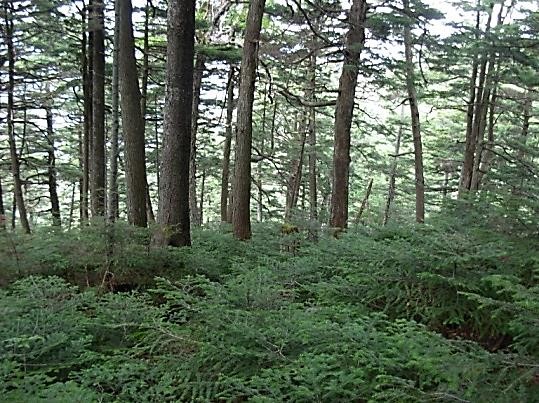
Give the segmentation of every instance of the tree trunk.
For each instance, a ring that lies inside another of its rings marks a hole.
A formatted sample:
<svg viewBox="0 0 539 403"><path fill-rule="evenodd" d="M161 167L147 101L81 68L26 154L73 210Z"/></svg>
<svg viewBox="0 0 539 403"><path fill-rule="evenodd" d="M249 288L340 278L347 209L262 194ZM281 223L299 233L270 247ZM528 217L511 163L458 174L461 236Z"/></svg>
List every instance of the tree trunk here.
<svg viewBox="0 0 539 403"><path fill-rule="evenodd" d="M471 189L474 163L478 138L481 124L480 113L483 101L485 80L486 78L488 57L484 56L480 64L477 60L477 56L474 56L474 64L472 72L472 77L470 81L470 96L467 113L468 117L464 158L459 185L459 198L461 198L465 193ZM489 32L492 16L492 12L494 3L490 2L490 10L487 22L485 34ZM480 13L478 9L476 23L476 31L479 32ZM479 34L476 34L476 40L479 40Z"/></svg>
<svg viewBox="0 0 539 403"><path fill-rule="evenodd" d="M13 41L14 28L13 21L13 6L10 0L3 0L5 28L5 37L7 50L8 64L7 102L7 119L7 132L10 151L11 165L14 187L14 206L18 207L21 224L25 233L30 233L30 227L27 214L26 207L22 190L22 182L20 174L20 164L16 144L14 130L14 92L15 84L14 80L15 64L15 51ZM14 220L15 214L12 215Z"/></svg>
<svg viewBox="0 0 539 403"><path fill-rule="evenodd" d="M150 8L150 0L147 0L145 8L144 33L143 42L143 52L141 94L141 113L143 121L144 133L146 133L146 121L148 89L149 67L149 54L150 50L149 43L149 30ZM155 216L151 200L149 182L146 174L146 193L145 197L146 201L147 221L150 222L155 222Z"/></svg>
<svg viewBox="0 0 539 403"><path fill-rule="evenodd" d="M124 136L125 152L128 220L134 226L147 227L146 194L146 183L145 153L144 120L141 113L141 95L139 87L135 53L135 47L132 26L132 7L131 0L120 0L119 72L120 82L122 126Z"/></svg>
<svg viewBox="0 0 539 403"><path fill-rule="evenodd" d="M76 187L76 183L75 181L72 185L72 189L69 214L68 226L68 230L71 230L73 222L74 211L75 207L75 195Z"/></svg>
<svg viewBox="0 0 539 403"><path fill-rule="evenodd" d="M495 137L494 139L495 113L497 97L497 89L498 88L494 87L493 92L490 103L488 121L487 138L487 142L483 149L484 153L481 159L481 164L478 172L476 189L480 187L483 181L484 176L488 173L493 155L492 149L494 146Z"/></svg>
<svg viewBox="0 0 539 403"><path fill-rule="evenodd" d="M205 198L204 200L205 190L206 175L206 171L204 168L202 171L201 178L199 206L198 209L200 224L198 225L202 225L203 221L203 210L204 204Z"/></svg>
<svg viewBox="0 0 539 403"><path fill-rule="evenodd" d="M189 189L189 201L192 226L201 226L201 220L197 205L196 180L196 142L198 127L199 106L200 102L200 95L203 75L205 67L205 56L199 53L196 58L193 77L193 101L191 111L192 116L191 119L191 145L190 166Z"/></svg>
<svg viewBox="0 0 539 403"><path fill-rule="evenodd" d="M400 151L400 147L403 130L403 125L402 120L399 124L399 127L396 141L395 146L393 161L391 167L389 181L388 190L388 194L385 208L384 212L383 223L384 227L386 225L390 217L391 205L393 202L395 196L396 176L398 164L398 156ZM401 121L404 117L404 104L401 113Z"/></svg>
<svg viewBox="0 0 539 403"><path fill-rule="evenodd" d="M49 194L50 197L52 221L54 226L61 226L61 217L60 206L57 187L57 175L55 161L56 163L55 154L55 145L53 125L53 116L51 108L47 106L46 110L47 132L47 170Z"/></svg>
<svg viewBox="0 0 539 403"><path fill-rule="evenodd" d="M181 246L187 246L191 245L190 232L189 193L189 172L191 133L191 113L184 113L191 110L193 99L193 72L195 17L195 0L169 0L167 36L166 91L164 113L163 143L161 153L158 222L162 230L156 237L155 242L162 245Z"/></svg>
<svg viewBox="0 0 539 403"><path fill-rule="evenodd" d="M366 209L370 195L372 190L373 183L373 179L372 177L369 181L365 195L362 201L358 215L356 219L356 223L360 223L363 214Z"/></svg>
<svg viewBox="0 0 539 403"><path fill-rule="evenodd" d="M89 55L93 50L93 40L88 37L87 33L89 30L86 17L88 9L82 10L82 29L81 52L81 65L83 96L83 132L81 148L81 159L82 173L80 191L80 220L81 224L88 221L89 215L88 210L89 182L90 178L89 174L90 170L90 140L92 133L92 75L93 67L89 60Z"/></svg>
<svg viewBox="0 0 539 403"><path fill-rule="evenodd" d="M119 214L118 173L119 143L119 73L120 33L120 14L121 0L115 0L115 18L113 48L112 83L112 118L111 137L110 156L109 177L108 196L107 200L108 204L108 220L113 223L117 218Z"/></svg>
<svg viewBox="0 0 539 403"><path fill-rule="evenodd" d="M90 26L93 36L93 85L92 108L92 125L91 164L92 168L90 173L91 201L92 215L95 217L104 216L105 212L105 52L104 41L105 37L104 20L104 5L103 0L94 0L92 5Z"/></svg>
<svg viewBox="0 0 539 403"><path fill-rule="evenodd" d="M406 83L409 101L411 117L412 131L414 148L415 170L416 215L416 222L420 223L424 222L425 211L424 176L422 144L420 125L420 121L415 80L414 64L412 50L413 52L413 45L410 25L407 23L404 27L404 37L406 68ZM409 0L403 0L404 12L408 15L410 11L409 4Z"/></svg>
<svg viewBox="0 0 539 403"><path fill-rule="evenodd" d="M344 63L340 79L335 114L335 123L332 184L331 210L330 227L343 229L347 227L348 218L349 177L350 155L350 135L359 65L360 55L365 39L365 25L367 9L367 0L354 0L348 16L349 30L347 34L344 55Z"/></svg>
<svg viewBox="0 0 539 403"><path fill-rule="evenodd" d="M0 178L0 230L5 230L6 228L6 217L4 204L3 195L3 190L2 186L1 177Z"/></svg>
<svg viewBox="0 0 539 403"><path fill-rule="evenodd" d="M292 160L291 165L290 175L288 180L286 204L285 209L285 222L289 222L293 211L297 206L302 175L302 170L304 158L304 151L307 134L306 128L304 126L304 121L299 124L299 152L296 158Z"/></svg>
<svg viewBox="0 0 539 403"><path fill-rule="evenodd" d="M234 81L235 69L232 64L229 71L227 89L226 121L225 126L226 130L225 135L225 140L223 148L223 163L222 167L221 190L220 208L221 216L221 222L228 222L228 212L229 182L230 161L231 145L233 132L232 123L234 108Z"/></svg>
<svg viewBox="0 0 539 403"><path fill-rule="evenodd" d="M233 228L235 238L241 240L250 239L251 235L250 205L251 175L252 120L256 74L258 59L259 39L263 14L264 12L265 0L254 0L249 3L242 57L240 77L239 97L237 115L237 131L234 184L233 209Z"/></svg>
<svg viewBox="0 0 539 403"><path fill-rule="evenodd" d="M317 151L316 128L316 116L315 107L309 107L309 117L308 128L309 134L308 138L309 150L308 160L309 170L309 197L310 219L314 224L318 219L317 192ZM310 61L310 82L308 98L314 104L316 97L316 55L313 51Z"/></svg>

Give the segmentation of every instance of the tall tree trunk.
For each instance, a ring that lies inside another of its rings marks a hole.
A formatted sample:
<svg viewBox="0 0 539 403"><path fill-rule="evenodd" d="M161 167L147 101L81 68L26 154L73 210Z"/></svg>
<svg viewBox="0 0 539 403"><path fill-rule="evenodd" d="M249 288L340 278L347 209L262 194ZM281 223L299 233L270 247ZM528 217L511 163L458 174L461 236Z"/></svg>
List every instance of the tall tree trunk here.
<svg viewBox="0 0 539 403"><path fill-rule="evenodd" d="M92 5L90 26L93 36L93 70L92 125L91 164L92 168L90 173L91 201L92 215L95 217L104 216L105 212L105 52L104 41L105 37L104 18L104 5L103 0L94 0Z"/></svg>
<svg viewBox="0 0 539 403"><path fill-rule="evenodd" d="M73 222L74 213L75 205L75 195L76 187L76 183L75 181L72 185L72 190L71 197L69 214L68 225L68 230L71 230Z"/></svg>
<svg viewBox="0 0 539 403"><path fill-rule="evenodd" d="M47 132L47 170L49 194L50 197L52 221L54 226L61 226L61 216L57 185L57 179L55 151L55 144L53 124L53 116L51 108L47 106L46 110Z"/></svg>
<svg viewBox="0 0 539 403"><path fill-rule="evenodd" d="M474 56L474 66L472 72L472 78L470 81L470 98L468 103L466 141L464 158L459 185L459 198L461 198L465 193L471 189L473 172L477 143L479 136L481 124L481 110L483 103L486 75L487 75L488 57L484 56L479 64L477 56ZM487 34L490 30L491 21L494 2L491 2L487 22L485 34ZM476 32L479 32L480 11L478 9L476 20ZM476 40L479 40L479 34L476 34ZM481 1L478 0L478 7Z"/></svg>
<svg viewBox="0 0 539 403"><path fill-rule="evenodd" d="M228 203L229 191L230 161L231 145L233 133L232 123L234 108L234 81L235 69L233 65L230 65L229 75L228 76L226 109L225 138L223 149L223 159L221 183L221 195L220 202L221 222L228 222Z"/></svg>
<svg viewBox="0 0 539 403"><path fill-rule="evenodd" d="M198 225L202 225L203 221L203 210L205 199L204 200L205 190L206 175L206 171L207 170L203 169L201 175L200 196L199 201L199 205L198 209L200 224Z"/></svg>
<svg viewBox="0 0 539 403"><path fill-rule="evenodd" d="M404 104L401 111L401 123L400 121L395 146L394 155L390 171L389 183L388 188L388 194L385 208L384 212L383 223L384 226L387 225L390 216L391 206L393 202L395 195L396 178L398 163L398 156L400 151L400 147L403 130L403 125L402 120L404 117Z"/></svg>
<svg viewBox="0 0 539 403"><path fill-rule="evenodd" d="M195 17L195 0L169 0L167 38L166 85L166 92L164 114L163 144L161 153L158 222L162 230L156 237L155 242L162 245L181 246L187 246L191 245L190 230L189 197L189 173L191 126L191 114L184 112L191 110L193 99L193 72Z"/></svg>
<svg viewBox="0 0 539 403"><path fill-rule="evenodd" d="M110 155L109 176L108 196L107 200L108 206L108 220L113 223L119 215L118 173L119 143L119 73L120 33L120 14L121 0L115 0L115 18L113 48L112 83L112 91L111 95L112 101L112 116L111 139Z"/></svg>
<svg viewBox="0 0 539 403"><path fill-rule="evenodd" d="M147 227L146 194L145 141L144 120L141 113L141 95L139 87L135 53L135 47L132 26L132 7L131 0L120 0L120 36L119 67L122 125L125 149L128 221L136 226Z"/></svg>
<svg viewBox="0 0 539 403"><path fill-rule="evenodd" d="M366 0L354 0L348 16L349 30L347 34L344 55L344 63L340 79L335 114L335 124L331 206L331 214L330 223L331 227L343 229L347 227L348 219L349 178L350 156L350 135L359 66L360 56L365 39L365 27L366 15L368 6Z"/></svg>
<svg viewBox="0 0 539 403"><path fill-rule="evenodd" d="M145 131L146 129L146 121L148 90L149 68L149 54L150 50L149 41L149 31L150 9L150 0L147 0L145 8L144 33L143 42L143 52L141 92L141 113ZM147 176L146 177L146 204L147 218L148 222L155 222L155 216L151 200L150 189Z"/></svg>
<svg viewBox="0 0 539 403"><path fill-rule="evenodd" d="M368 203L369 198L371 194L373 183L373 179L372 177L369 181L365 195L363 199L356 219L356 223L360 222L364 212L366 210Z"/></svg>
<svg viewBox="0 0 539 403"><path fill-rule="evenodd" d="M89 55L92 51L93 41L89 38L87 33L89 29L86 16L90 9L85 7L82 12L81 64L83 95L83 132L81 146L81 161L82 173L80 189L80 223L87 222L89 217L88 209L90 160L90 140L92 133L92 75L93 67L90 62Z"/></svg>
<svg viewBox="0 0 539 403"><path fill-rule="evenodd" d="M200 97L203 75L205 68L205 62L206 58L203 54L199 53L196 58L193 79L193 101L191 111L192 116L191 121L192 128L191 131L191 140L190 149L191 147L190 164L189 191L189 201L192 226L201 226L201 220L197 205L196 180L196 149L199 111Z"/></svg>
<svg viewBox="0 0 539 403"><path fill-rule="evenodd" d="M493 155L493 150L495 138L494 137L495 115L496 106L497 98L497 88L495 85L492 95L489 108L488 124L487 133L487 140L486 144L483 148L483 155L481 159L481 164L478 170L477 179L477 183L476 188L478 189L481 185L483 181L484 176L488 173L492 159Z"/></svg>
<svg viewBox="0 0 539 403"><path fill-rule="evenodd" d="M406 68L406 83L410 108L414 149L415 171L416 214L416 222L420 223L424 223L425 209L424 178L422 143L420 127L420 121L417 96L415 84L415 77L413 55L413 45L410 25L407 23L404 27L404 37ZM409 0L403 0L404 13L410 14Z"/></svg>
<svg viewBox="0 0 539 403"><path fill-rule="evenodd" d="M299 138L298 140L299 148L298 156L292 160L291 165L290 175L288 180L286 204L285 209L285 222L289 222L292 216L292 212L297 206L302 175L302 170L304 158L304 151L307 134L303 119L302 122L298 124Z"/></svg>
<svg viewBox="0 0 539 403"><path fill-rule="evenodd" d="M0 178L0 230L5 230L6 228L6 217L4 203L3 194L3 190L2 186L1 177Z"/></svg>
<svg viewBox="0 0 539 403"><path fill-rule="evenodd" d="M235 238L241 240L251 239L250 203L251 183L251 158L252 136L252 115L256 75L258 60L259 39L263 14L264 12L265 0L254 0L249 3L249 9L247 17L240 76L239 97L237 115L237 136L235 148L235 165L233 207L233 229Z"/></svg>
<svg viewBox="0 0 539 403"><path fill-rule="evenodd" d="M3 0L3 5L5 28L5 36L7 50L8 64L7 104L7 130L11 161L11 165L14 187L14 206L18 206L20 222L25 233L30 233L30 228L22 188L22 182L20 174L20 165L15 138L14 127L14 93L15 83L14 79L15 67L15 51L13 41L14 28L13 19L13 3L9 0Z"/></svg>
<svg viewBox="0 0 539 403"><path fill-rule="evenodd" d="M309 150L308 160L309 170L309 197L310 219L313 224L318 221L317 189L317 151L316 128L316 116L315 107L313 106L309 108L309 117L308 128L309 134L308 138ZM308 98L314 104L316 97L316 53L313 52L310 59L309 70L310 68L310 82Z"/></svg>

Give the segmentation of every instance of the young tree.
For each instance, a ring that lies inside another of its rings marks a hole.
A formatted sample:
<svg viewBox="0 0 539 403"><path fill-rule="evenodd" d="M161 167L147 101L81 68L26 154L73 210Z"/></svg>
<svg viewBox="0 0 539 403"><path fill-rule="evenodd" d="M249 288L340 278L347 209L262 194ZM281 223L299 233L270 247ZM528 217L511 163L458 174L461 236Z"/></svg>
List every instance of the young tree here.
<svg viewBox="0 0 539 403"><path fill-rule="evenodd" d="M250 204L251 176L252 121L256 74L258 59L259 39L265 4L265 0L253 0L249 4L244 41L240 75L239 97L237 111L237 135L235 149L235 165L233 207L233 229L235 238L241 240L248 240L251 236Z"/></svg>
<svg viewBox="0 0 539 403"><path fill-rule="evenodd" d="M349 30L347 34L344 53L344 62L340 79L335 114L334 143L331 211L330 226L343 229L347 227L348 217L349 177L350 153L350 133L353 114L355 95L358 73L358 65L365 38L365 23L368 6L366 0L354 0L348 15Z"/></svg>
<svg viewBox="0 0 539 403"><path fill-rule="evenodd" d="M135 46L132 27L132 7L131 0L118 0L120 4L119 55L119 67L121 102L122 127L124 136L125 150L127 194L128 221L136 226L145 227L147 223L146 198L146 188L147 184L145 162L145 151L144 122L141 112L141 95L139 87L135 53Z"/></svg>
<svg viewBox="0 0 539 403"><path fill-rule="evenodd" d="M159 207L157 221L161 228L160 232L156 235L155 242L162 245L181 246L187 246L191 245L190 232L189 201L189 169L191 126L191 114L185 112L190 111L192 104L195 19L195 0L169 0L167 31L166 92L164 115L163 143L161 153L159 193Z"/></svg>
<svg viewBox="0 0 539 403"><path fill-rule="evenodd" d="M233 134L232 124L234 108L234 85L235 67L231 63L228 78L227 89L226 112L225 135L225 141L223 147L223 157L221 183L220 213L222 222L228 222L228 216L229 205L228 207L229 189L230 163L231 145Z"/></svg>
<svg viewBox="0 0 539 403"><path fill-rule="evenodd" d="M104 216L105 212L105 165L106 161L105 156L105 46L104 5L103 0L94 0L92 6L91 12L90 29L93 35L93 42L92 109L91 170L90 174L91 200L92 216Z"/></svg>
<svg viewBox="0 0 539 403"><path fill-rule="evenodd" d="M23 194L21 177L19 156L15 139L14 124L14 99L15 81L14 77L15 73L15 50L13 40L14 33L13 12L13 3L9 0L3 0L3 10L5 27L5 32L4 37L7 48L8 70L7 97L7 131L11 162L11 169L13 178L14 190L14 206L16 205L19 211L19 216L22 227L26 233L30 233L30 228Z"/></svg>
<svg viewBox="0 0 539 403"><path fill-rule="evenodd" d="M424 186L423 157L420 124L419 110L418 106L417 95L415 84L415 77L413 55L413 46L410 23L405 23L404 27L405 69L406 84L408 95L408 100L410 108L415 161L414 165L415 171L416 214L416 221L423 224L425 211L424 200ZM404 15L411 15L409 0L403 0Z"/></svg>

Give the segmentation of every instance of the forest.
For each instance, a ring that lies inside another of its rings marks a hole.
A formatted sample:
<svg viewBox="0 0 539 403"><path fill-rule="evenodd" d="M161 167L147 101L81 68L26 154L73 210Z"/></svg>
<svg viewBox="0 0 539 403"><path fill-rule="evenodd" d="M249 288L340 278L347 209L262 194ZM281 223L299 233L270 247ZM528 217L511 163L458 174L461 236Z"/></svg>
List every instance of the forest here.
<svg viewBox="0 0 539 403"><path fill-rule="evenodd" d="M529 0L0 0L0 402L471 402L539 402L539 2Z"/></svg>

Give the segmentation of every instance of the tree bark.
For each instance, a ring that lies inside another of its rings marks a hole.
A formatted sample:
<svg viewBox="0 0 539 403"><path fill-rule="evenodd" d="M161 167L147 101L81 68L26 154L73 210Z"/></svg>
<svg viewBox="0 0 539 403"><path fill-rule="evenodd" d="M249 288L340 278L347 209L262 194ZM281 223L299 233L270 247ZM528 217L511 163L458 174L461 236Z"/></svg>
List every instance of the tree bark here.
<svg viewBox="0 0 539 403"><path fill-rule="evenodd" d="M221 183L221 195L220 202L221 222L228 222L228 209L229 187L230 165L231 142L232 142L233 131L232 124L234 108L234 82L235 68L231 64L228 77L226 109L225 140L223 147L223 159Z"/></svg>
<svg viewBox="0 0 539 403"><path fill-rule="evenodd" d="M302 175L302 171L304 158L304 151L307 135L307 131L304 125L303 117L302 122L298 124L299 133L298 145L299 143L299 151L297 157L292 160L291 164L290 175L288 180L286 204L285 209L285 222L289 222L292 216L292 212L297 206Z"/></svg>
<svg viewBox="0 0 539 403"><path fill-rule="evenodd" d="M372 177L369 181L365 195L362 201L358 215L356 219L356 223L360 223L363 214L366 209L370 195L372 190L373 183L373 179Z"/></svg>
<svg viewBox="0 0 539 403"><path fill-rule="evenodd" d="M8 64L7 103L7 119L7 132L11 161L11 165L14 187L14 206L18 206L20 222L24 232L29 233L31 232L22 190L22 182L20 172L20 165L15 138L14 127L14 93L15 83L14 79L15 67L15 51L13 41L14 28L13 19L13 4L8 0L3 0L5 31L5 37L7 50Z"/></svg>
<svg viewBox="0 0 539 403"><path fill-rule="evenodd" d="M459 185L459 198L463 197L463 195L471 189L474 164L477 145L481 124L481 112L484 96L485 82L487 74L488 57L484 56L479 64L478 56L474 56L474 65L470 82L470 96L467 115L468 115L464 158ZM489 32L491 23L494 2L491 2L486 27L485 34ZM476 21L476 31L479 32L480 11L478 9ZM476 40L479 40L479 34L476 34Z"/></svg>
<svg viewBox="0 0 539 403"><path fill-rule="evenodd" d="M113 222L118 218L119 212L118 175L119 141L119 64L120 42L120 14L121 0L115 0L115 18L113 46L112 84L112 92L111 96L112 104L112 118L110 154L109 177L108 196L107 200L108 206L108 221Z"/></svg>
<svg viewBox="0 0 539 403"><path fill-rule="evenodd" d="M413 55L413 45L410 24L406 23L404 27L404 39L406 67L406 83L410 108L412 130L414 149L414 160L416 204L416 222L423 223L425 216L425 202L423 156L420 123L417 95L415 84L415 77ZM403 0L404 13L410 14L409 0Z"/></svg>
<svg viewBox="0 0 539 403"><path fill-rule="evenodd" d="M205 68L205 63L206 57L199 53L196 58L193 77L193 101L191 111L192 116L191 117L191 140L190 149L191 147L190 164L189 191L189 200L191 219L192 225L197 226L201 225L200 211L199 213L197 203L196 178L196 149L199 111L200 97L203 75Z"/></svg>
<svg viewBox="0 0 539 403"><path fill-rule="evenodd" d="M308 138L309 150L308 160L309 172L309 196L310 218L311 222L313 223L317 222L318 218L317 191L317 150L316 127L316 113L314 107L310 107L309 112L308 132L309 132ZM308 98L314 103L316 100L316 53L313 52L310 61L310 82Z"/></svg>
<svg viewBox="0 0 539 403"><path fill-rule="evenodd" d="M145 8L144 33L143 42L142 82L141 83L141 112L144 128L144 132L146 135L146 121L148 90L149 68L149 54L150 50L149 41L149 30L150 8L150 0L147 0ZM146 200L147 222L155 222L155 215L153 209L150 192L150 189L147 174L146 177L146 194L145 196Z"/></svg>
<svg viewBox="0 0 539 403"><path fill-rule="evenodd" d="M256 75L258 60L259 39L263 14L264 12L265 0L254 0L249 3L242 57L240 77L239 98L237 112L237 136L235 148L236 155L235 160L234 190L233 203L233 230L235 238L241 240L251 239L250 201L251 185L251 158L252 136L252 115Z"/></svg>
<svg viewBox="0 0 539 403"><path fill-rule="evenodd" d="M90 26L93 36L93 70L92 125L91 164L92 168L90 173L91 201L92 213L93 217L103 217L105 213L105 52L104 41L105 37L104 20L104 5L103 0L94 0L92 5Z"/></svg>
<svg viewBox="0 0 539 403"><path fill-rule="evenodd" d="M83 131L81 149L81 159L82 173L80 191L80 223L87 222L89 217L88 206L90 171L90 139L92 135L92 76L93 66L89 59L89 55L93 50L93 40L88 36L89 26L86 16L89 9L85 8L82 12L82 28L81 51L81 66L83 94Z"/></svg>
<svg viewBox="0 0 539 403"><path fill-rule="evenodd" d="M0 177L0 230L5 230L6 228L6 217L4 204L3 195L3 191L1 179Z"/></svg>
<svg viewBox="0 0 539 403"><path fill-rule="evenodd" d="M47 170L49 194L50 197L52 221L54 226L61 226L61 216L57 185L57 178L55 150L55 143L53 125L53 115L50 107L46 107L47 135Z"/></svg>
<svg viewBox="0 0 539 403"><path fill-rule="evenodd" d="M131 0L120 0L119 62L122 126L124 138L125 150L128 222L136 226L147 227L146 194L147 183L145 161L145 152L144 121L141 110L141 95L139 87L135 53L135 46L132 25L132 7Z"/></svg>
<svg viewBox="0 0 539 403"><path fill-rule="evenodd" d="M395 195L396 178L398 163L398 156L400 151L400 147L403 130L403 125L402 120L399 125L395 146L394 155L391 167L389 181L388 190L388 194L385 208L384 212L383 223L384 227L386 225L390 217L391 205L393 202ZM404 104L401 113L401 121L404 117Z"/></svg>
<svg viewBox="0 0 539 403"><path fill-rule="evenodd" d="M181 246L187 246L191 245L190 230L189 197L189 173L191 126L191 113L184 113L191 110L193 98L193 72L195 17L195 0L169 0L167 26L166 97L165 95L163 141L161 154L158 221L162 231L156 235L155 242L162 245Z"/></svg>
<svg viewBox="0 0 539 403"><path fill-rule="evenodd" d="M366 0L354 0L348 16L349 30L347 34L344 55L344 62L339 84L338 94L336 102L332 186L330 227L343 229L347 227L348 218L349 177L350 155L350 135L359 66L361 52L365 39L365 27L366 15L368 6Z"/></svg>

